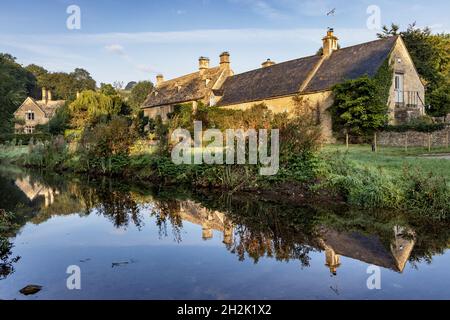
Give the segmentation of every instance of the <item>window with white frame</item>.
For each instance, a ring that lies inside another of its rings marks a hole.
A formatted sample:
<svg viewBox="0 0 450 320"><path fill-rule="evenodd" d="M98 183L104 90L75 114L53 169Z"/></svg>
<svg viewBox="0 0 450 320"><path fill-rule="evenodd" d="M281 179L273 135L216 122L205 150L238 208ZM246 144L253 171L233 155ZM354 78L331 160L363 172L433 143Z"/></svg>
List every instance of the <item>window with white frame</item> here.
<svg viewBox="0 0 450 320"><path fill-rule="evenodd" d="M28 134L33 134L34 132L34 128L35 130L34 126L25 126L25 133Z"/></svg>
<svg viewBox="0 0 450 320"><path fill-rule="evenodd" d="M35 119L35 114L34 112L30 110L31 111L28 111L26 115L26 119L30 121L34 121Z"/></svg>

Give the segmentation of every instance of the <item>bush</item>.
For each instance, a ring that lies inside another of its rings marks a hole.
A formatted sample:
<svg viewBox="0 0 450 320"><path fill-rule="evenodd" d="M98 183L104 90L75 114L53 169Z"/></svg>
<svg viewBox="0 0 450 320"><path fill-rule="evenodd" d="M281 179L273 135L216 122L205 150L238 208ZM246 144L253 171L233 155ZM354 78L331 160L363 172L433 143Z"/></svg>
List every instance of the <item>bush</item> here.
<svg viewBox="0 0 450 320"><path fill-rule="evenodd" d="M400 132L415 131L419 132L430 133L442 130L446 128L446 125L442 123L433 123L433 121L429 116L425 116L413 120L406 124L392 126L392 125L385 126L384 131L393 132Z"/></svg>

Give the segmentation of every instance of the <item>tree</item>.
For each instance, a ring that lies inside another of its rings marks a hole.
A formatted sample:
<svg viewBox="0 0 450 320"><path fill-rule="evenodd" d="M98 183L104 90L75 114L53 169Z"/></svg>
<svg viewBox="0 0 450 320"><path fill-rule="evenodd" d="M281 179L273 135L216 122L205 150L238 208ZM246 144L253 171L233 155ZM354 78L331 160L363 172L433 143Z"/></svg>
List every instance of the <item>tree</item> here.
<svg viewBox="0 0 450 320"><path fill-rule="evenodd" d="M124 82L122 81L114 81L113 86L117 91L122 90L124 86Z"/></svg>
<svg viewBox="0 0 450 320"><path fill-rule="evenodd" d="M432 92L429 97L430 107L428 113L438 117L442 117L446 118L449 113L450 115L450 83L446 82Z"/></svg>
<svg viewBox="0 0 450 320"><path fill-rule="evenodd" d="M118 115L121 110L121 106L114 102L112 97L104 95L105 94L93 91L85 91L81 93L80 97L70 104L69 108L71 119L71 126L75 129L83 129L90 126L93 126L102 120L107 121L114 115Z"/></svg>
<svg viewBox="0 0 450 320"><path fill-rule="evenodd" d="M59 72L51 73L42 67L32 64L25 68L36 77L38 87L32 96L36 98L41 98L41 88L45 87L48 89L52 90L53 96L56 99L72 100L76 98L76 93L85 90L95 90L96 86L96 82L95 81L86 70L79 68L75 69L72 73Z"/></svg>
<svg viewBox="0 0 450 320"><path fill-rule="evenodd" d="M101 83L100 90L100 92L108 96L113 96L117 94L117 93L114 87L110 84Z"/></svg>
<svg viewBox="0 0 450 320"><path fill-rule="evenodd" d="M153 89L153 83L149 81L143 81L136 84L131 91L131 93L129 97L129 102L131 107L136 111L138 111L146 99Z"/></svg>
<svg viewBox="0 0 450 320"><path fill-rule="evenodd" d="M88 127L92 127L102 122L106 122L110 121L112 117L117 115L129 117L131 113L131 108L123 101L119 95L109 96L99 92L89 90L87 91L83 91L80 96L76 100L69 104L70 123L72 128L82 130Z"/></svg>
<svg viewBox="0 0 450 320"><path fill-rule="evenodd" d="M0 134L5 134L12 133L13 129L13 114L16 110L29 94L35 90L36 84L36 78L29 72L16 62L16 58L8 54L0 54Z"/></svg>
<svg viewBox="0 0 450 320"><path fill-rule="evenodd" d="M399 35L400 26L396 24L392 23L390 27L390 28L385 25L382 27L382 33L378 33L377 36L381 39Z"/></svg>
<svg viewBox="0 0 450 320"><path fill-rule="evenodd" d="M333 126L335 131L343 131L346 135L348 144L348 134L354 134L360 136L367 134L374 134L387 123L388 118L387 113L387 105L380 93L380 87L376 79L365 76L358 79L347 81L341 84L336 85L333 89L335 99L331 109L333 120ZM374 140L376 139L376 135L374 135Z"/></svg>
<svg viewBox="0 0 450 320"><path fill-rule="evenodd" d="M74 82L74 85L73 90L76 92L80 92L86 90L95 90L96 86L96 82L91 76L89 72L84 69L80 68L76 68L70 75L70 76Z"/></svg>

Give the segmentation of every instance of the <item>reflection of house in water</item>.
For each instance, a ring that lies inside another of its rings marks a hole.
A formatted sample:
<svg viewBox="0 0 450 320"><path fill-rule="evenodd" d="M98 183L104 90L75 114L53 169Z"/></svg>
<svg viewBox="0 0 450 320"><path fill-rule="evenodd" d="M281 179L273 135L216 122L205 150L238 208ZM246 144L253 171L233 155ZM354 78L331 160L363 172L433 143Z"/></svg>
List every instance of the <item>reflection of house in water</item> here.
<svg viewBox="0 0 450 320"><path fill-rule="evenodd" d="M362 235L355 232L339 232L329 229L323 229L321 233L321 242L322 248L325 252L326 265L335 276L340 265L341 265L340 256L344 256L398 272L403 272L415 244L414 235L412 232L397 226L393 231L394 238L388 250L383 244L378 237Z"/></svg>
<svg viewBox="0 0 450 320"><path fill-rule="evenodd" d="M58 191L52 188L47 187L37 182L31 182L30 177L28 176L25 178L17 178L15 182L16 186L26 195L30 202L34 201L40 197L44 197L44 202L46 208L53 204L55 199L55 195L57 195L60 193Z"/></svg>
<svg viewBox="0 0 450 320"><path fill-rule="evenodd" d="M330 228L321 228L318 237L312 246L325 252L325 264L333 275L337 275L338 270L342 263L341 257L345 257L358 260L366 263L393 270L401 273L404 269L415 244L414 233L407 229L396 226L392 233L392 239L389 246L385 245L378 236L365 235L355 232L339 232ZM214 230L223 232L224 242L228 247L233 244L234 227L232 222L225 213L220 212L207 209L200 204L189 200L189 201L179 201L179 215L184 220L197 225L202 226L202 236L204 240L212 239Z"/></svg>
<svg viewBox="0 0 450 320"><path fill-rule="evenodd" d="M209 210L199 204L192 201L184 201L180 203L180 215L182 219L198 225L202 225L202 236L204 240L208 240L213 238L213 230L219 231L223 233L223 242L228 245L231 245L233 241L233 226L231 222L223 212Z"/></svg>

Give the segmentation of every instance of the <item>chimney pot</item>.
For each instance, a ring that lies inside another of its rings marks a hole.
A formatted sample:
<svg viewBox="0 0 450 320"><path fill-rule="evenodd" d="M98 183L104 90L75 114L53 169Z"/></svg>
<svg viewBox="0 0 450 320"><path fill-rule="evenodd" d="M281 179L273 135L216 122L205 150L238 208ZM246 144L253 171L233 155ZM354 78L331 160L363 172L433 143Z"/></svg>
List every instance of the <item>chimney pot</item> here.
<svg viewBox="0 0 450 320"><path fill-rule="evenodd" d="M327 57L331 55L334 51L338 50L338 40L339 40L334 34L334 29L332 28L328 28L327 35L322 39L323 41L323 56Z"/></svg>
<svg viewBox="0 0 450 320"><path fill-rule="evenodd" d="M220 56L220 66L225 68L229 68L230 64L230 56L229 52L223 52Z"/></svg>
<svg viewBox="0 0 450 320"><path fill-rule="evenodd" d="M275 62L270 59L267 59L266 61L262 63L262 67L264 68L272 66L276 64Z"/></svg>
<svg viewBox="0 0 450 320"><path fill-rule="evenodd" d="M47 93L47 101L52 101L52 94L51 90L48 90Z"/></svg>
<svg viewBox="0 0 450 320"><path fill-rule="evenodd" d="M203 70L209 69L210 61L210 59L206 57L203 57L203 56L199 58L199 70L201 71L205 71Z"/></svg>
<svg viewBox="0 0 450 320"><path fill-rule="evenodd" d="M48 97L48 92L45 86L44 88L43 86L42 91L42 101L44 101L44 103L47 103Z"/></svg>
<svg viewBox="0 0 450 320"><path fill-rule="evenodd" d="M156 82L157 86L161 85L164 81L164 76L162 74L158 74L156 78Z"/></svg>

